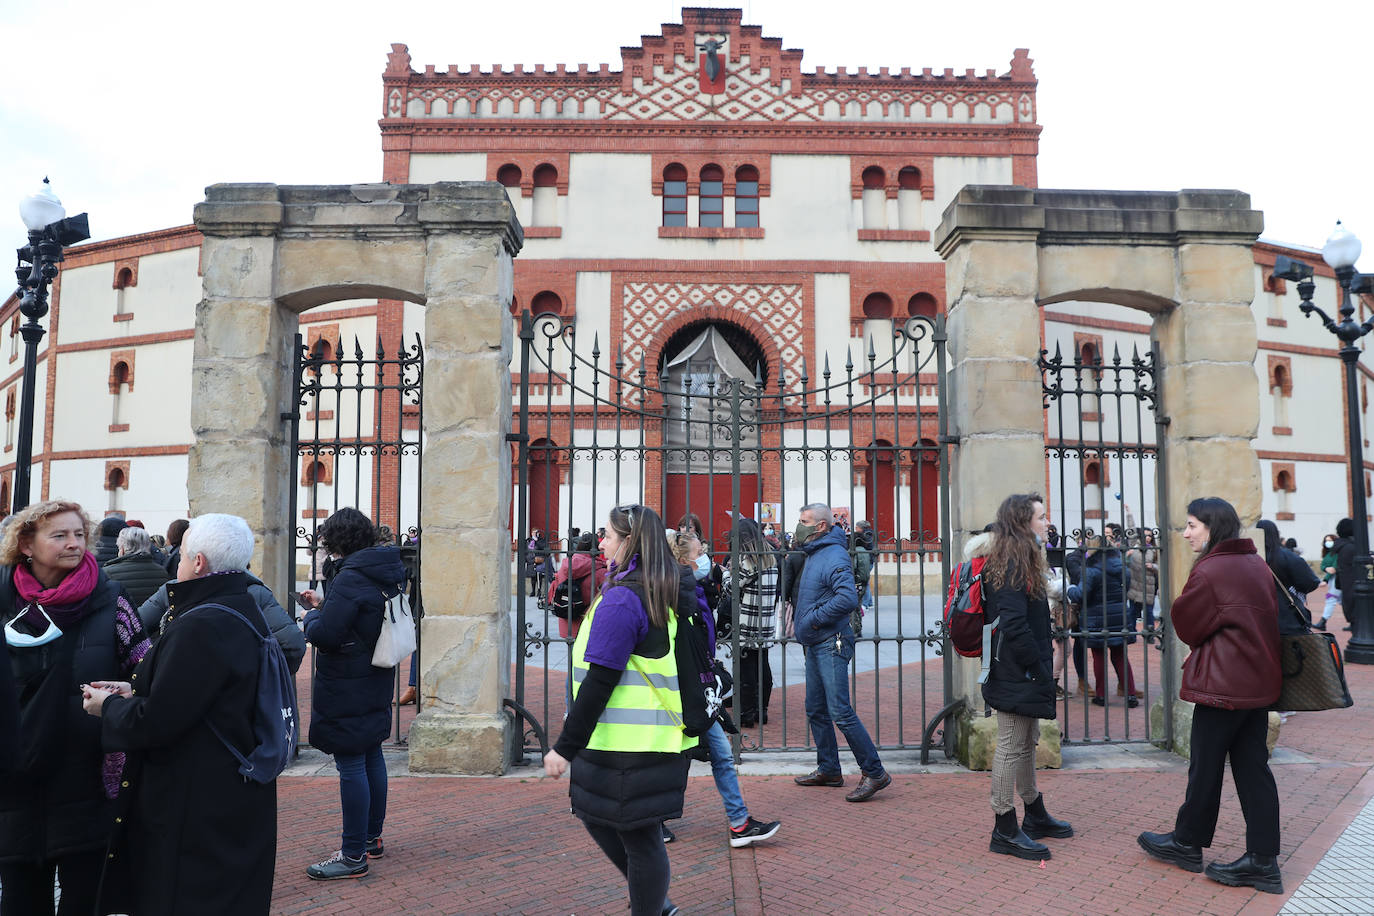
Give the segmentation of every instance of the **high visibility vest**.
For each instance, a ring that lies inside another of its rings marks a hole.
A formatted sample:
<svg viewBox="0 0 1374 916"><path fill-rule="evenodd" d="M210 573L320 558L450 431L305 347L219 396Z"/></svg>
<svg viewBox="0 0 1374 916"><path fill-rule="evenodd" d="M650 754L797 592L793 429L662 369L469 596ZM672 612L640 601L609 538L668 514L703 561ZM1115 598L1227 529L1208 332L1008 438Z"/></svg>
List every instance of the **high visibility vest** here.
<svg viewBox="0 0 1374 916"><path fill-rule="evenodd" d="M587 744L588 749L609 751L678 753L696 745L699 739L686 736L682 724L682 707L674 649L675 615L670 609L668 625L668 650L661 659L632 655L604 709ZM585 652L595 613L601 601L598 595L581 624L573 649L573 695L575 699L589 670Z"/></svg>

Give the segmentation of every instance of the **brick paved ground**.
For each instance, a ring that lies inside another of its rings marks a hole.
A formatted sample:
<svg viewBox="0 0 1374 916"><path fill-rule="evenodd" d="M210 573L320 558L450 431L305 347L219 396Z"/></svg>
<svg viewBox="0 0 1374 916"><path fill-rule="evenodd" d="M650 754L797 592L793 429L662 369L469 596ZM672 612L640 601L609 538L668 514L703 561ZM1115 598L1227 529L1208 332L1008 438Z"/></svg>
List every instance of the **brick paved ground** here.
<svg viewBox="0 0 1374 916"><path fill-rule="evenodd" d="M728 848L720 803L709 775L692 777L684 819L674 824L680 839L668 848L674 869L672 896L686 914L988 913L1276 914L1287 898L1221 886L1150 860L1134 844L1136 832L1169 827L1185 786L1186 765L1175 757L1152 752L1120 755L1140 762L1106 769L1070 748L1063 771L1041 773L1041 786L1053 812L1073 821L1078 834L1070 840L1050 840L1056 856L1043 867L988 853L988 777L941 764L919 773L914 751L884 755L897 774L892 787L864 806L846 804L839 790L797 788L789 776L805 771L806 757L747 756L746 771L789 770L741 777L746 800L755 814L784 820L775 841L740 851ZM280 784L279 855L274 914L625 914L624 884L567 810L566 782L542 779L531 769L507 778L425 778L398 776L392 780L386 856L364 880L317 884L304 878L304 866L338 848L337 782L325 768L324 775L283 778ZM1348 671L1357 706L1349 710L1295 715L1286 722L1274 766L1283 811L1282 869L1290 896L1374 795L1374 668L1356 667ZM1243 853L1243 822L1228 778L1216 843L1207 857L1228 860Z"/></svg>

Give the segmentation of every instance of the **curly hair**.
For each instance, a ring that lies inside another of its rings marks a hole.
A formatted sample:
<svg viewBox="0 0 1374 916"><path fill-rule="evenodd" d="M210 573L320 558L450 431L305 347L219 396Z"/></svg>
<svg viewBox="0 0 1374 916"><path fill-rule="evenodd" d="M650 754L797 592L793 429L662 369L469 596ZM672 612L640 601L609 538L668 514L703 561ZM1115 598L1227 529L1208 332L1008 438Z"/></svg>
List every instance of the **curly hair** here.
<svg viewBox="0 0 1374 916"><path fill-rule="evenodd" d="M1005 586L1020 588L1033 597L1045 596L1046 566L1045 558L1031 525L1036 513L1035 506L1044 502L1040 494L1014 494L1006 498L999 508L992 527L993 537L992 547L984 568L984 577L993 589Z"/></svg>
<svg viewBox="0 0 1374 916"><path fill-rule="evenodd" d="M82 520L88 544L92 538L94 527L91 520L78 503L64 500L49 500L28 506L14 515L12 521L5 527L3 537L0 541L0 564L11 566L20 565L26 558L21 549L25 542L31 541L41 524L51 517L74 511Z"/></svg>
<svg viewBox="0 0 1374 916"><path fill-rule="evenodd" d="M345 557L363 549L376 545L377 541L376 529L370 519L356 508L346 507L338 510L322 523L316 533L316 541L338 557Z"/></svg>

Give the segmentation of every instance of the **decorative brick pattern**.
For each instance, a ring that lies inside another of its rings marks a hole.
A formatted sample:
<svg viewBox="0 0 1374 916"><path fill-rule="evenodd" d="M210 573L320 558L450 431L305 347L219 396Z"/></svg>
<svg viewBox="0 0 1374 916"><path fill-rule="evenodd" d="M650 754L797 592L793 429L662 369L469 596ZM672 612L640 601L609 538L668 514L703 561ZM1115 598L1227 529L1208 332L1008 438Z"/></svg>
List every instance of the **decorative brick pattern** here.
<svg viewBox="0 0 1374 916"><path fill-rule="evenodd" d="M757 341L767 349L770 342L775 348L783 366L787 369L789 390L800 391L800 379L805 351L803 290L801 284L770 283L640 282L625 282L622 303L623 324L620 337L626 364L637 365L657 344L660 348L670 334L665 326L673 319L691 311L693 319L711 317L712 310L733 317L736 323L747 317L771 338Z"/></svg>
<svg viewBox="0 0 1374 916"><path fill-rule="evenodd" d="M118 488L127 491L129 486L130 476L130 460L113 460L105 462L104 483L104 489L108 491Z"/></svg>
<svg viewBox="0 0 1374 916"><path fill-rule="evenodd" d="M1272 462L1271 467L1271 479L1273 491L1278 492L1283 491L1292 493L1296 491L1296 465L1291 462Z"/></svg>
<svg viewBox="0 0 1374 916"><path fill-rule="evenodd" d="M116 260L113 265L113 277L112 288L117 290L137 286L138 280L139 258L135 257Z"/></svg>

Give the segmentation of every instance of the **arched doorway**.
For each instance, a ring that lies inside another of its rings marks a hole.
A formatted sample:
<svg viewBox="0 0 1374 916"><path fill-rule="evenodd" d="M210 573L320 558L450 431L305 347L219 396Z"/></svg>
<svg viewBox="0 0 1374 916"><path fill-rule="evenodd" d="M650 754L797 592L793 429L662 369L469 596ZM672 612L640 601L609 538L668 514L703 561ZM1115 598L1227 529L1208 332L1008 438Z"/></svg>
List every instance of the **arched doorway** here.
<svg viewBox="0 0 1374 916"><path fill-rule="evenodd" d="M673 525L689 510L701 519L707 541L719 550L728 544L728 533L734 508L734 467L738 459L739 512L753 518L760 493L757 409L751 399L766 372L763 348L748 332L728 322L704 321L688 324L672 335L663 347L658 369L665 400L665 419L663 432L665 521ZM731 417L733 397L741 398L737 444L735 424L721 419ZM736 443L740 449L737 457L733 454Z"/></svg>

